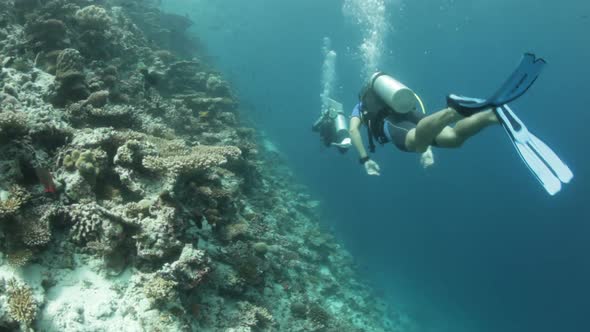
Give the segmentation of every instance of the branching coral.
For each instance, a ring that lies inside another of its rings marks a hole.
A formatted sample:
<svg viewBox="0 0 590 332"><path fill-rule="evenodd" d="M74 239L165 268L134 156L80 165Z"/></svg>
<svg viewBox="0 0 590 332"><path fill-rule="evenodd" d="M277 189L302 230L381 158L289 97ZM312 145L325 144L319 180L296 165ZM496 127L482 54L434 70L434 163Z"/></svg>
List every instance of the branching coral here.
<svg viewBox="0 0 590 332"><path fill-rule="evenodd" d="M21 205L17 200L11 199L9 199L5 201L0 201L0 219L5 218L14 214L18 211Z"/></svg>
<svg viewBox="0 0 590 332"><path fill-rule="evenodd" d="M206 86L206 79L207 77L205 73L201 71L202 64L198 61L179 61L170 65L168 69L163 76L161 80L162 82L157 86L161 89L163 93L176 94L186 94L193 93L196 91L204 90Z"/></svg>
<svg viewBox="0 0 590 332"><path fill-rule="evenodd" d="M26 204L30 199L31 197L30 193L25 189L22 187L17 185L13 185L10 189L10 198L15 200L17 201L22 205Z"/></svg>
<svg viewBox="0 0 590 332"><path fill-rule="evenodd" d="M141 232L134 236L137 248L137 256L146 261L157 261L169 256L172 253L177 252L181 249L183 244L176 238L177 214L176 209L162 205L159 209L150 211L150 217L142 216L141 225ZM135 208L140 208L136 204Z"/></svg>
<svg viewBox="0 0 590 332"><path fill-rule="evenodd" d="M318 304L314 304L310 306L307 314L308 318L315 328L314 330L318 330L326 327L329 325L331 318L329 313L323 308Z"/></svg>
<svg viewBox="0 0 590 332"><path fill-rule="evenodd" d="M42 218L36 221L28 221L23 224L23 229L22 240L24 244L30 247L39 246L44 245L50 241L51 237L51 232L49 223L47 218Z"/></svg>
<svg viewBox="0 0 590 332"><path fill-rule="evenodd" d="M15 185L10 188L8 199L4 200L0 200L0 219L10 216L16 213L30 198L30 194L23 188L19 186Z"/></svg>
<svg viewBox="0 0 590 332"><path fill-rule="evenodd" d="M163 273L179 283L183 289L192 289L199 285L210 271L212 269L209 267L210 259L205 256L205 252L201 250L193 248L192 244L186 244L182 250L179 259L171 264L165 264L161 271Z"/></svg>
<svg viewBox="0 0 590 332"><path fill-rule="evenodd" d="M73 223L70 234L71 239L76 243L81 244L95 252L104 255L113 253L125 239L124 225L138 226L135 220L131 220L95 203L87 203L85 204L73 204L64 209L66 219Z"/></svg>
<svg viewBox="0 0 590 332"><path fill-rule="evenodd" d="M99 237L102 223L105 218L99 209L97 204L93 203L88 204L73 204L67 209L67 213L73 225L71 231L72 239L77 242L86 242L93 239L97 239Z"/></svg>
<svg viewBox="0 0 590 332"><path fill-rule="evenodd" d="M8 310L11 318L20 323L22 327L28 327L34 321L37 311L37 304L33 296L31 289L25 284L19 284L13 279L8 282Z"/></svg>
<svg viewBox="0 0 590 332"><path fill-rule="evenodd" d="M117 153L113 159L113 163L118 166L129 168L135 168L139 169L141 165L142 158L146 155L155 153L155 145L149 142L143 141L136 139L129 139L122 145L117 149Z"/></svg>
<svg viewBox="0 0 590 332"><path fill-rule="evenodd" d="M252 285L262 285L264 282L265 269L265 265L263 261L258 257L250 253L247 254L247 255L233 262L236 267L238 274L242 278L248 283Z"/></svg>
<svg viewBox="0 0 590 332"><path fill-rule="evenodd" d="M273 317L266 308L256 306L248 302L239 302L238 305L240 309L239 325L247 327L258 327L263 326L266 324L272 324L274 321Z"/></svg>
<svg viewBox="0 0 590 332"><path fill-rule="evenodd" d="M220 78L219 76L215 75L210 75L207 80L206 83L207 90L213 95L221 97L225 97L230 96L230 89L228 83Z"/></svg>
<svg viewBox="0 0 590 332"><path fill-rule="evenodd" d="M14 267L19 268L24 266L29 262L33 255L32 251L28 249L18 249L7 254L7 259L10 266Z"/></svg>

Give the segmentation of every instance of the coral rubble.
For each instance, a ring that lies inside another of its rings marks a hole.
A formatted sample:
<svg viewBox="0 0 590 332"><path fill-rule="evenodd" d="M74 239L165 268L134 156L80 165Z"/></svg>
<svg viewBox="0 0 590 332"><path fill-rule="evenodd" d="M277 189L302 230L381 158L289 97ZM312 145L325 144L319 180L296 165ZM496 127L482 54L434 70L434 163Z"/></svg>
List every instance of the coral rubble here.
<svg viewBox="0 0 590 332"><path fill-rule="evenodd" d="M294 179L276 152L261 142L255 130L244 126L231 86L202 60L198 41L184 35L191 22L186 18L160 12L150 1L14 0L0 2L0 330L33 329L40 331L296 331L411 331L410 321L391 314L355 276L351 258L331 236L320 230L318 205Z"/></svg>

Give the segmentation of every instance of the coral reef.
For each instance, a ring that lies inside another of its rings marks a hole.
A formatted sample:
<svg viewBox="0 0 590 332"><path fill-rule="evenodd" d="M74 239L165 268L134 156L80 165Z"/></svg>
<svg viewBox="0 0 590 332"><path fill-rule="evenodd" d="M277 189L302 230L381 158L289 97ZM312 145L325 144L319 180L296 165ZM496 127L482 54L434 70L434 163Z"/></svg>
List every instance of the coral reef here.
<svg viewBox="0 0 590 332"><path fill-rule="evenodd" d="M74 17L77 22L82 29L95 30L104 30L110 27L111 20L105 8L100 7L95 5L91 5L80 9L75 13Z"/></svg>
<svg viewBox="0 0 590 332"><path fill-rule="evenodd" d="M147 280L144 286L144 291L147 297L157 302L173 302L177 295L176 290L177 283L173 280L165 279L160 276L156 276Z"/></svg>
<svg viewBox="0 0 590 332"><path fill-rule="evenodd" d="M55 95L53 99L53 104L62 106L71 101L78 101L87 98L89 93L87 88L82 57L78 50L69 48L61 51L58 55L56 61L55 74L56 88Z"/></svg>
<svg viewBox="0 0 590 332"><path fill-rule="evenodd" d="M184 34L192 22L187 18L160 12L154 1L122 0L88 1L84 0L0 1L0 330L32 329L42 331L303 331L412 331L412 321L375 299L369 288L357 280L350 255L320 227L319 205L296 180L272 145L254 129L245 127L239 105L223 75L209 67L197 38Z"/></svg>
<svg viewBox="0 0 590 332"><path fill-rule="evenodd" d="M17 213L22 206L30 199L30 195L21 187L17 185L13 185L9 190L2 195L3 197L0 196L0 219L8 217Z"/></svg>
<svg viewBox="0 0 590 332"><path fill-rule="evenodd" d="M11 318L19 323L23 327L29 327L35 318L37 310L37 304L33 296L31 289L26 285L19 284L14 280L10 280L7 287L8 299L8 311Z"/></svg>

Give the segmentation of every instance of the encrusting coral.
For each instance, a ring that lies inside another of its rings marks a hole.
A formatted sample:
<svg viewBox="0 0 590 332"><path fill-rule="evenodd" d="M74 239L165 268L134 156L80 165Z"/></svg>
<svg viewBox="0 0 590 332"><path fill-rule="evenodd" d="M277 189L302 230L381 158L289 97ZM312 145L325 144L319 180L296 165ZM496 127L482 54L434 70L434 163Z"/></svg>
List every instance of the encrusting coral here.
<svg viewBox="0 0 590 332"><path fill-rule="evenodd" d="M0 2L0 277L14 276L5 291L0 280L0 330L33 329L43 331L282 331L411 331L411 319L390 318L386 309L356 277L351 256L320 228L318 205L298 183L274 147L254 129L245 127L240 106L224 76L211 68L196 37L184 33L192 23L187 17L163 13L153 1L17 0Z"/></svg>

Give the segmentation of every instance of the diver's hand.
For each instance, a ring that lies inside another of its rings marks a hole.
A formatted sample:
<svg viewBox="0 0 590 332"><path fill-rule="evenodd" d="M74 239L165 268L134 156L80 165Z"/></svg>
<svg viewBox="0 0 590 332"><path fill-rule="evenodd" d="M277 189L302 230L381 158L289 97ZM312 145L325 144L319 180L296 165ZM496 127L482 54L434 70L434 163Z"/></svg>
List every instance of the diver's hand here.
<svg viewBox="0 0 590 332"><path fill-rule="evenodd" d="M339 148L346 149L350 148L352 146L351 139L349 138L344 138L340 143L336 143L336 142L331 143L332 146L335 146Z"/></svg>
<svg viewBox="0 0 590 332"><path fill-rule="evenodd" d="M378 164L374 161L370 159L363 164L368 175L375 176L379 176L380 174L380 168Z"/></svg>
<svg viewBox="0 0 590 332"><path fill-rule="evenodd" d="M429 148L421 155L420 162L423 168L428 168L434 165L434 158L433 153L431 147L427 147Z"/></svg>

